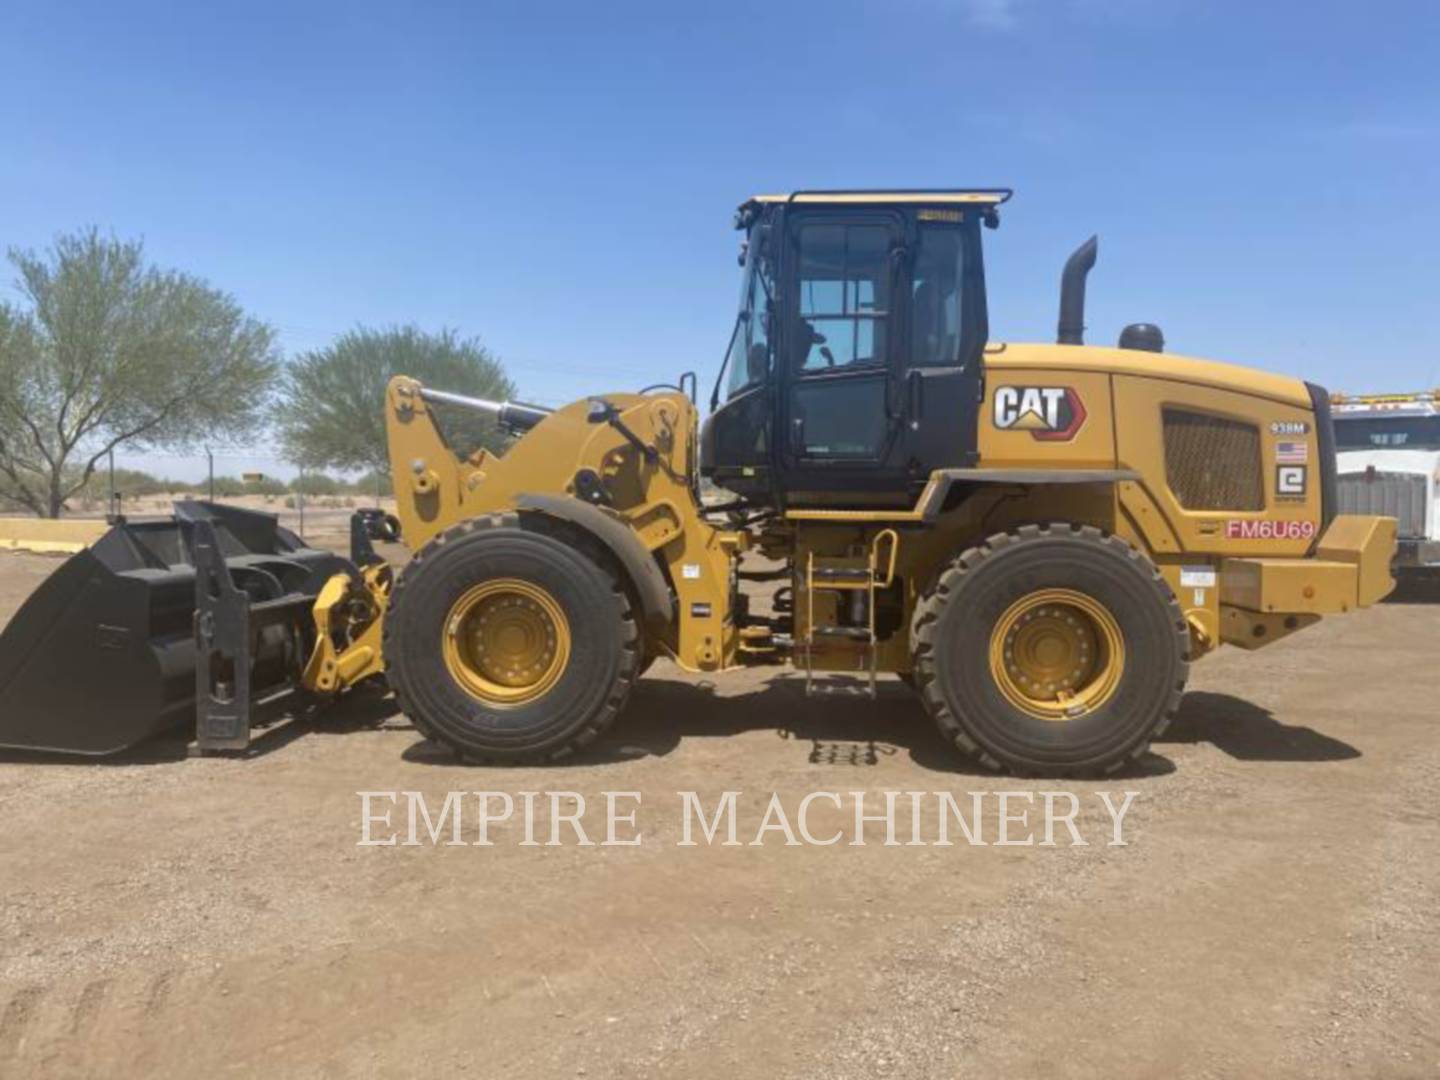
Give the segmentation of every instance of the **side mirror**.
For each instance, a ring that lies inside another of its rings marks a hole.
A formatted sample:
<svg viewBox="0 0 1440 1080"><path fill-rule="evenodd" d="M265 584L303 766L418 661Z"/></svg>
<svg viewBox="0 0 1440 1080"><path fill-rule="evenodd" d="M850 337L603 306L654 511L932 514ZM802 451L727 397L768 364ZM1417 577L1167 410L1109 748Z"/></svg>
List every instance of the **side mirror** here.
<svg viewBox="0 0 1440 1080"><path fill-rule="evenodd" d="M747 354L747 381L754 383L764 380L768 373L768 346L762 342L755 342L750 345Z"/></svg>

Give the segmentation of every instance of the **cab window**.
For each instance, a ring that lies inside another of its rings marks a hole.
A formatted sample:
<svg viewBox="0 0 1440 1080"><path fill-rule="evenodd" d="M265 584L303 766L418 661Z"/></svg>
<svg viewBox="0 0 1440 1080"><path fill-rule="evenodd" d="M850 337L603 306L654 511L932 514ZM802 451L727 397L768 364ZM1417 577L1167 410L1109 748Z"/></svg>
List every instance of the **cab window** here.
<svg viewBox="0 0 1440 1080"><path fill-rule="evenodd" d="M773 295L773 284L770 260L752 245L747 256L746 270L743 280L739 315L725 364L728 371L727 398L764 380L768 372L769 356L769 327L770 299Z"/></svg>
<svg viewBox="0 0 1440 1080"><path fill-rule="evenodd" d="M1335 425L1338 446L1342 449L1407 449L1430 450L1440 449L1440 416L1427 417L1357 418L1336 418Z"/></svg>
<svg viewBox="0 0 1440 1080"><path fill-rule="evenodd" d="M890 306L889 244L890 230L884 225L859 224L845 225L804 225L799 232L798 310L799 318L792 362L800 373L818 373L844 367L886 363L887 322Z"/></svg>
<svg viewBox="0 0 1440 1080"><path fill-rule="evenodd" d="M963 234L958 227L921 226L911 285L909 359L911 367L954 366L961 364L963 306L964 252Z"/></svg>

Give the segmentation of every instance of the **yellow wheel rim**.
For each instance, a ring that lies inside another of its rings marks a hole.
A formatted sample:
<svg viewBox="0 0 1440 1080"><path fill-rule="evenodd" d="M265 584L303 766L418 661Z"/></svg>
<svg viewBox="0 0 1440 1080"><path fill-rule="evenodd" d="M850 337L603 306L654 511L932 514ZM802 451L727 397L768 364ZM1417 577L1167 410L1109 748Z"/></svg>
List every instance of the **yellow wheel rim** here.
<svg viewBox="0 0 1440 1080"><path fill-rule="evenodd" d="M1008 608L993 627L988 657L992 677L1006 699L1020 711L1042 720L1061 722L1077 718L1101 706L1114 694L1121 680L1125 663L1124 641L1117 621L1106 607L1084 594L1068 589L1045 589L1024 596Z"/></svg>
<svg viewBox="0 0 1440 1080"><path fill-rule="evenodd" d="M448 672L469 694L488 705L502 707L521 705L539 698L555 686L567 666L571 648L571 634L568 620L556 600L545 589L521 579L501 578L469 588L453 605L444 624L442 651Z"/></svg>

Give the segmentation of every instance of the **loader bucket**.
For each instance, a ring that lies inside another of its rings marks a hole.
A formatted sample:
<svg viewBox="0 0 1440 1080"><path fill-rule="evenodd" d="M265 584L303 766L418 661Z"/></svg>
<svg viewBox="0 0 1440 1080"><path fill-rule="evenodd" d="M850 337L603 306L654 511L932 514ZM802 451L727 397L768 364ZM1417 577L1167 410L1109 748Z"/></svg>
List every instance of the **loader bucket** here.
<svg viewBox="0 0 1440 1080"><path fill-rule="evenodd" d="M201 502L180 501L169 519L119 521L67 560L34 591L0 634L0 747L104 755L127 749L158 733L195 723L202 748L208 744L197 721L213 714L210 746L243 747L255 706L294 691L314 633L309 607L330 575L354 569L339 555L308 548L272 515ZM217 625L232 632L216 642Z"/></svg>

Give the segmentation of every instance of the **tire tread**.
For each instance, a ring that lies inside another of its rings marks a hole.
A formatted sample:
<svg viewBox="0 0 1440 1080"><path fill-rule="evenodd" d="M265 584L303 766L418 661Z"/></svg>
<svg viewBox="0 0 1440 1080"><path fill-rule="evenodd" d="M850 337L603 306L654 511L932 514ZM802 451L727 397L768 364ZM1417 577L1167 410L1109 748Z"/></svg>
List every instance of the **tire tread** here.
<svg viewBox="0 0 1440 1080"><path fill-rule="evenodd" d="M962 583L997 553L1015 545L1065 536L1121 554L1145 573L1159 597L1166 605L1178 658L1176 681L1154 725L1124 754L1102 767L1106 776L1130 764L1148 752L1152 741L1166 731L1180 706L1188 676L1190 636L1182 610L1156 564L1122 538L1094 526L1065 522L1044 524L1029 524L994 534L960 553L941 570L917 603L911 622L912 666L916 689L942 735L966 756L993 771L1008 770L1017 775L1035 775L1034 771L1012 762L1003 762L980 745L945 699L935 677L936 631L943 613ZM1048 776L1076 776L1093 774L1094 768L1083 766L1053 766L1042 771Z"/></svg>
<svg viewBox="0 0 1440 1080"><path fill-rule="evenodd" d="M503 763L521 765L542 764L562 759L591 744L614 724L638 678L641 658L639 626L634 614L635 606L623 575L606 549L582 529L539 515L505 511L467 519L439 533L413 555L396 580L390 603L390 613L382 632L382 650L385 656L387 677L399 708L425 739L449 746L467 760L486 764ZM402 679L390 675L398 644L391 631L399 623L393 616L403 604L407 582L417 580L440 549L481 532L502 529L526 529L551 536L588 558L609 578L616 605L622 645L620 669L603 704L588 721L561 745L537 751L500 755L479 755L452 742L426 721L405 692Z"/></svg>

